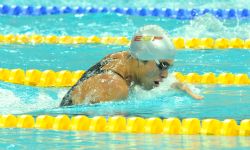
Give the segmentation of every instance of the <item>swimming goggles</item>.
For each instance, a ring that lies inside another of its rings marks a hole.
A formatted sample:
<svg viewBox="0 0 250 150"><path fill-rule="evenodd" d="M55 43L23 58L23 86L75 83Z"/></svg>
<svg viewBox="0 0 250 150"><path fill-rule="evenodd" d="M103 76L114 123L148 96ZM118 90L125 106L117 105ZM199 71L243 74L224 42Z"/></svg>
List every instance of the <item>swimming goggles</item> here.
<svg viewBox="0 0 250 150"><path fill-rule="evenodd" d="M167 62L161 62L157 60L155 60L157 67L161 70L165 70L169 69L172 65L171 65Z"/></svg>

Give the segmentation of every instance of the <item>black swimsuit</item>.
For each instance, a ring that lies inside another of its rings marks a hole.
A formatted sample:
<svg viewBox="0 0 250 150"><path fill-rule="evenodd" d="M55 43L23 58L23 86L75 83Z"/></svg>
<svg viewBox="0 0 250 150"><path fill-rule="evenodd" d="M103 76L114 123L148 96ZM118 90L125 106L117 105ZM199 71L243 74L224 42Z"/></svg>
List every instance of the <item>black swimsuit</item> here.
<svg viewBox="0 0 250 150"><path fill-rule="evenodd" d="M78 81L75 85L70 88L70 89L63 98L60 104L60 106L68 106L73 105L72 97L71 96L71 92L81 83L91 77L95 75L104 73L110 71L118 75L125 80L123 76L119 73L113 70L103 70L102 68L111 61L114 59L105 57L104 59L103 59L99 62L87 70Z"/></svg>

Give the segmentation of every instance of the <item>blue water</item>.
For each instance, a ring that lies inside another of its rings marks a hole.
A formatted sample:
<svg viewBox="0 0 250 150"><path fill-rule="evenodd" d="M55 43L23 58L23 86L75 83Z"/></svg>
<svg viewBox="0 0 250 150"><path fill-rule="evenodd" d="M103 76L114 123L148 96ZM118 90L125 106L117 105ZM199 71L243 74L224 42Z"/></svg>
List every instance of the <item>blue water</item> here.
<svg viewBox="0 0 250 150"><path fill-rule="evenodd" d="M177 37L179 36L187 38L200 37L198 38L207 37L219 38L222 37L233 38L237 37L245 39L250 37L250 32L246 32L250 30L249 19L240 20L236 19L220 20L210 14L198 17L193 20L180 20L168 18L157 17L147 16L149 17L132 16L112 14L102 14L99 13L95 14L84 14L80 15L68 14L64 15L32 16L7 16L1 15L0 28L0 34L33 34L52 35L50 34L59 35L78 35L89 36L93 35L102 36L125 36L130 38L137 28L149 24L157 24L161 26L168 31L171 37Z"/></svg>
<svg viewBox="0 0 250 150"><path fill-rule="evenodd" d="M146 91L137 87L130 92L130 96L126 101L102 103L91 105L76 106L65 108L58 108L61 99L69 88L39 88L0 82L0 114L31 114L35 116L43 114L57 115L62 114L74 115L83 114L90 117L99 115L108 116L116 115L150 117L177 117L181 118L194 117L202 119L211 117L219 119L232 118L238 121L250 117L250 86L196 85L191 85L192 90L206 97L201 101L194 100L182 92L169 89L166 80L161 86L150 91ZM168 31L171 37L211 37L216 38L225 37L230 38L237 37L245 39L250 38L250 20L239 20L235 19L227 20L220 20L210 15L201 16L193 20L178 20L166 18L130 16L111 14L98 14L76 15L67 15L43 16L0 16L0 34L27 34L56 35L77 35L88 36L92 35L103 36L125 36L130 38L137 28L146 24L158 24ZM95 148L104 149L126 149L130 148L139 149L165 148L174 149L249 149L250 138L246 137L179 136L118 134L82 132L68 132L13 129L0 129L1 136L0 141L0 149L29 149L33 147L37 149L90 149ZM57 71L66 69L71 71L78 70L85 70L106 55L118 51L127 50L127 46L95 45L18 45L0 44L0 68L20 68L25 70L32 69L44 70L49 69ZM178 51L174 66L169 72L179 71L185 73L196 72L201 74L207 72L213 72L217 74L224 72L241 73L246 73L250 76L250 50L229 49L231 50L192 50ZM250 5L248 1L212 1L206 2L196 0L190 1L172 1L164 2L153 0L144 5L143 1L134 2L121 1L117 2L107 1L106 3L98 1L93 5L93 1L75 2L67 2L59 0L53 1L39 1L31 2L26 0L16 1L0 1L0 3L9 4L27 5L31 4L51 6L57 4L61 6L67 5L72 6L116 6L133 7L148 6L153 7L186 8L245 8Z"/></svg>
<svg viewBox="0 0 250 150"><path fill-rule="evenodd" d="M0 53L1 59L1 67L13 69L14 68L21 68L26 70L35 68L41 70L52 69L57 71L65 69L70 70L85 70L87 69L108 54L129 49L125 46L120 46L92 45L0 45L1 49ZM178 51L176 57L174 66L170 71L177 71L185 73L196 72L201 74L207 72L213 72L217 74L222 72L243 73L247 73L249 76L250 68L250 58L250 51L248 50L237 49L223 50L219 50L219 51L211 49L212 50L199 50L195 51L191 50L186 50Z"/></svg>

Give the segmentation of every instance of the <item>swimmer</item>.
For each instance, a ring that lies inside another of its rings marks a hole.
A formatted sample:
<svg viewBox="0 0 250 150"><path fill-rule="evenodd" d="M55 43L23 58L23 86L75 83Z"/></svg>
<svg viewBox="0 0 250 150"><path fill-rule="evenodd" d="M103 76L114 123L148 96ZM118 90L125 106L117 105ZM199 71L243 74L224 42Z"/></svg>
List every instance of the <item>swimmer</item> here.
<svg viewBox="0 0 250 150"><path fill-rule="evenodd" d="M70 88L70 89L62 99L60 106L67 106L81 104L104 102L105 101L122 100L128 98L129 90L133 85L139 85L147 91L159 86L163 79L168 77L168 69L173 65L175 53L176 51L167 33L160 27L156 25L148 25L141 28L137 31L132 39L129 51L122 51L108 55L86 71L76 84ZM185 92L195 99L200 100L204 98L197 94L193 93L191 89L186 85L180 82L175 82L171 87L179 89Z"/></svg>

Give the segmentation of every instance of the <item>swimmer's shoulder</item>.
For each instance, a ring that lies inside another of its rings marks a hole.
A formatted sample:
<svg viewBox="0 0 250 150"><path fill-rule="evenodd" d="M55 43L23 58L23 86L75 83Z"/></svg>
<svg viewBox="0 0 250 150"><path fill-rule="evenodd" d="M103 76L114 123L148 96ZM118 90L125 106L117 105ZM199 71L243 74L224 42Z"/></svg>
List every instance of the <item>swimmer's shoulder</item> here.
<svg viewBox="0 0 250 150"><path fill-rule="evenodd" d="M125 80L124 80L118 75L110 71L111 72L107 72L100 74L94 76L85 81L85 85L84 83L85 88L84 92L86 95L93 94L99 98L95 98L95 102L108 101L113 100L117 100L126 98L128 96L129 88Z"/></svg>
<svg viewBox="0 0 250 150"><path fill-rule="evenodd" d="M131 56L131 54L127 51L121 51L119 52L118 52L111 54L105 57L107 58L120 59L126 58L125 59Z"/></svg>

